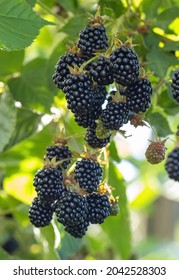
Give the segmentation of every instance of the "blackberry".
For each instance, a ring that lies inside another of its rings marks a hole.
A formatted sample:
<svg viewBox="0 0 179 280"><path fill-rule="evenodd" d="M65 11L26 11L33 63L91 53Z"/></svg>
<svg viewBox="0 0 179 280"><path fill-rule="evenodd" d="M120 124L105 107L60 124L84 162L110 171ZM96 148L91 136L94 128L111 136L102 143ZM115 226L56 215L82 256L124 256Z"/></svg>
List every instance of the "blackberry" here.
<svg viewBox="0 0 179 280"><path fill-rule="evenodd" d="M139 75L139 62L137 54L131 49L127 47L123 46L120 47L110 54L110 60L112 65L113 71L113 76L115 81L120 84L124 86L127 86L133 84L137 79Z"/></svg>
<svg viewBox="0 0 179 280"><path fill-rule="evenodd" d="M79 116L77 115L75 115L75 121L79 124L77 125L82 126L85 128L90 127L94 127L95 125L95 121L100 118L98 117L101 115L102 109L102 105L104 102L106 98L107 92L105 88L106 87L97 87L93 93L93 101L90 109L86 113Z"/></svg>
<svg viewBox="0 0 179 280"><path fill-rule="evenodd" d="M60 197L62 193L66 190L65 186L63 184L62 179L63 179L61 170L59 170L55 168L42 168L44 169L40 169L35 175L33 184L40 200L48 202L52 202Z"/></svg>
<svg viewBox="0 0 179 280"><path fill-rule="evenodd" d="M89 219L85 220L81 223L77 225L74 226L70 225L65 227L65 231L66 231L76 238L82 238L83 234L84 236L88 228L89 224L89 220L87 220Z"/></svg>
<svg viewBox="0 0 179 280"><path fill-rule="evenodd" d="M89 64L88 70L89 68L89 72L95 82L99 85L108 85L113 83L114 81L112 71L113 68L111 62L110 64L110 60L103 56L102 56L95 62L91 62L93 63Z"/></svg>
<svg viewBox="0 0 179 280"><path fill-rule="evenodd" d="M110 214L110 203L107 195L102 195L98 193L94 193L87 196L87 200L89 212L89 221L93 224L99 224L103 223L107 216L108 217Z"/></svg>
<svg viewBox="0 0 179 280"><path fill-rule="evenodd" d="M165 153L166 149L165 144L164 146L165 140L164 142L160 141L158 141L154 142L150 143L150 144L147 149L145 153L145 155L147 159L148 162L152 164L157 164L161 162L165 159Z"/></svg>
<svg viewBox="0 0 179 280"><path fill-rule="evenodd" d="M95 149L98 148L102 148L106 146L110 141L110 136L106 138L102 139L99 139L96 135L96 129L94 128L88 128L86 132L85 139L89 146L90 146Z"/></svg>
<svg viewBox="0 0 179 280"><path fill-rule="evenodd" d="M77 115L81 115L87 112L88 112L91 107L93 100L93 94L92 85L93 85L91 77L86 73L87 74L69 74L64 84L65 84L64 90L66 93L67 106L73 113Z"/></svg>
<svg viewBox="0 0 179 280"><path fill-rule="evenodd" d="M174 180L179 182L179 147L175 147L169 154L165 164L165 168L168 174L169 178L173 179Z"/></svg>
<svg viewBox="0 0 179 280"><path fill-rule="evenodd" d="M81 50L83 54L91 55L93 53L100 50L106 50L108 46L108 38L106 34L106 30L104 26L102 25L95 25L93 26L87 25L80 33L79 35L78 46Z"/></svg>
<svg viewBox="0 0 179 280"><path fill-rule="evenodd" d="M171 85L172 87L172 91L173 97L178 103L179 101L179 69L175 71L173 76Z"/></svg>
<svg viewBox="0 0 179 280"><path fill-rule="evenodd" d="M46 149L46 153L44 157L44 159L45 161L47 157L50 161L55 157L56 157L56 161L61 161L59 160L67 159L72 157L72 154L67 145L60 146L56 146L56 145L54 146L48 146ZM67 169L71 161L72 160L66 160L61 163L58 167L62 166L63 169Z"/></svg>
<svg viewBox="0 0 179 280"><path fill-rule="evenodd" d="M88 214L88 210L87 205L86 198L74 192L68 191L62 195L57 204L55 212L56 213L58 222L62 223L65 227L69 228L69 227L78 225L82 223L86 220L87 220Z"/></svg>
<svg viewBox="0 0 179 280"><path fill-rule="evenodd" d="M50 224L50 223L52 219L53 214L53 210L47 205L46 205L43 203L36 197L33 201L31 206L29 210L29 218L31 223L36 227L44 227Z"/></svg>
<svg viewBox="0 0 179 280"><path fill-rule="evenodd" d="M128 109L137 114L141 112L146 112L149 107L151 102L152 92L152 87L151 82L147 79L144 78L137 81L126 89L126 102Z"/></svg>
<svg viewBox="0 0 179 280"><path fill-rule="evenodd" d="M75 174L75 179L79 184L80 188L82 188L86 190L89 193L96 191L99 185L100 181L102 177L102 169L99 164L91 159L84 158L80 161L77 161L76 164L74 172Z"/></svg>
<svg viewBox="0 0 179 280"><path fill-rule="evenodd" d="M122 125L127 123L129 119L129 111L126 105L126 103L122 102L117 102L111 101L110 103L109 101L106 107L102 112L101 117L101 119L105 128L107 129L114 130L119 130L119 129Z"/></svg>
<svg viewBox="0 0 179 280"><path fill-rule="evenodd" d="M72 66L76 65L80 67L86 60L86 58L79 56L78 55L78 54L71 53L67 53L61 57L57 63L55 68L55 72L52 78L53 78L54 83L58 86L58 88L63 90L64 86L64 81L65 81L67 77L70 72L68 66L68 65L74 67Z"/></svg>

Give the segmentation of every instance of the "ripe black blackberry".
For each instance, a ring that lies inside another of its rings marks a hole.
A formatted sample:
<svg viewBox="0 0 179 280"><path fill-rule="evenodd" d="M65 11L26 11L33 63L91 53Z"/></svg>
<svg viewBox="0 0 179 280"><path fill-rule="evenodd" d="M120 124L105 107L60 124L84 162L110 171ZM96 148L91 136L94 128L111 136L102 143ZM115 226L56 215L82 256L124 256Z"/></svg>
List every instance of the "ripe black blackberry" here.
<svg viewBox="0 0 179 280"><path fill-rule="evenodd" d="M44 169L40 169L35 175L33 184L40 200L50 203L59 198L66 189L62 181L63 179L61 170L54 168L42 168Z"/></svg>
<svg viewBox="0 0 179 280"><path fill-rule="evenodd" d="M179 182L179 147L175 147L169 154L165 164L165 168L168 174L169 178L170 178L178 182Z"/></svg>
<svg viewBox="0 0 179 280"><path fill-rule="evenodd" d="M87 200L89 212L89 221L93 224L99 224L103 223L106 218L110 215L110 203L107 195L103 195L98 193L93 193L87 196Z"/></svg>
<svg viewBox="0 0 179 280"><path fill-rule="evenodd" d="M77 115L81 115L89 111L91 107L93 100L93 92L92 88L93 84L91 77L86 73L81 73L77 74L69 74L64 84L65 84L64 90L66 93L67 106L73 113Z"/></svg>
<svg viewBox="0 0 179 280"><path fill-rule="evenodd" d="M79 184L80 188L84 189L89 193L95 192L97 189L99 185L100 181L102 177L102 168L101 168L99 163L94 161L94 160L86 158L84 158L80 161L77 161L76 164L74 172L75 174L75 179Z"/></svg>
<svg viewBox="0 0 179 280"><path fill-rule="evenodd" d="M56 145L54 146L48 146L46 149L46 153L44 157L44 159L45 161L47 157L50 161L55 157L56 157L56 162L60 161L64 159L67 159L72 157L72 153L69 149L67 145L64 145L60 146ZM61 166L63 169L67 169L71 161L72 160L66 160L62 162L58 165L59 169Z"/></svg>
<svg viewBox="0 0 179 280"><path fill-rule="evenodd" d="M93 25L93 21L90 22L90 25L88 25L81 31L79 35L78 46L81 50L84 53L82 54L90 55L97 51L102 50L106 50L108 46L108 38L106 34L106 30L104 26L102 24L101 19L98 25L98 23L94 23L97 25Z"/></svg>
<svg viewBox="0 0 179 280"><path fill-rule="evenodd" d="M139 62L137 54L130 48L129 48L125 46L121 46L121 47L112 52L110 56L110 59L113 70L113 76L115 81L119 84L126 86L133 84L137 79L139 75Z"/></svg>
<svg viewBox="0 0 179 280"><path fill-rule="evenodd" d="M82 238L85 234L88 228L89 224L89 220L87 219L88 220L84 220L83 222L79 224L74 226L72 225L67 226L64 228L66 232L67 231L70 234L76 238Z"/></svg>
<svg viewBox="0 0 179 280"><path fill-rule="evenodd" d="M39 198L35 197L33 201L29 210L29 218L31 223L36 227L44 227L50 224L53 215L53 211L49 205L47 204L42 203L39 199Z"/></svg>
<svg viewBox="0 0 179 280"><path fill-rule="evenodd" d="M80 67L86 60L87 59L86 57L82 57L79 53L67 53L61 57L60 58L55 67L55 71L52 78L53 78L54 83L58 86L58 88L63 90L64 86L64 82L70 72L68 66L74 67L74 65L76 65Z"/></svg>
<svg viewBox="0 0 179 280"><path fill-rule="evenodd" d="M176 70L173 76L171 85L172 87L172 91L173 97L179 104L179 69L177 70Z"/></svg>
<svg viewBox="0 0 179 280"><path fill-rule="evenodd" d="M68 191L64 193L63 194L57 204L55 212L56 213L58 222L62 223L65 227L69 227L78 225L82 223L86 220L87 220L88 214L88 210L87 205L86 198L74 192Z"/></svg>
<svg viewBox="0 0 179 280"><path fill-rule="evenodd" d="M100 118L99 117L101 114L102 110L102 106L106 98L107 94L106 88L101 86L102 87L97 87L93 92L93 101L90 109L86 113L79 116L77 115L75 115L75 120L78 124L79 126L83 126L84 128L93 127L95 126L95 121Z"/></svg>
<svg viewBox="0 0 179 280"><path fill-rule="evenodd" d="M151 102L152 92L152 87L151 83L148 79L144 78L143 78L141 79L140 79L130 86L127 87L126 92L126 104L129 110L137 114L141 112L146 112L149 107Z"/></svg>
<svg viewBox="0 0 179 280"><path fill-rule="evenodd" d="M101 56L98 60L89 64L88 69L90 74L95 82L99 85L108 85L113 83L114 81L112 71L113 68L111 63L109 59L107 57L103 56Z"/></svg>
<svg viewBox="0 0 179 280"><path fill-rule="evenodd" d="M86 132L85 139L89 146L90 146L95 149L97 148L101 148L100 149L106 146L110 141L110 136L106 138L102 139L99 139L96 135L96 127L92 128L88 128Z"/></svg>
<svg viewBox="0 0 179 280"><path fill-rule="evenodd" d="M127 123L129 119L129 111L127 107L125 102L118 101L120 102L113 101L109 101L106 107L102 112L101 116L101 120L103 124L106 129L115 130L119 130L119 129L122 125Z"/></svg>

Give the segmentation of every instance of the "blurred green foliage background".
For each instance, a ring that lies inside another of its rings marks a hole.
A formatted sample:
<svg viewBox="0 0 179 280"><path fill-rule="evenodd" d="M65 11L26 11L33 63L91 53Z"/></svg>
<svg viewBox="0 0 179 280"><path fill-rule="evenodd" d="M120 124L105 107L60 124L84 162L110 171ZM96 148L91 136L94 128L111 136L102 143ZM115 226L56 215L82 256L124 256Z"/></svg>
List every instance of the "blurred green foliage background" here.
<svg viewBox="0 0 179 280"><path fill-rule="evenodd" d="M76 239L67 234L59 224L54 220L50 226L42 229L34 228L30 223L28 217L28 208L36 194L32 185L34 175L38 169L43 166L43 158L46 147L52 144L56 132L65 125L66 135L82 135L69 141L70 150L81 152L83 151L85 129L78 127L74 120L73 115L67 110L64 95L53 83L52 78L55 65L61 55L65 53L67 46L76 40L79 33L87 23L88 13L95 14L97 5L101 6L102 13L109 17L105 24L109 37L116 33L123 42L131 36L135 45L134 49L138 53L146 72L154 72L150 79L154 89L152 104L146 115L146 119L161 139L169 137L166 143L167 153L174 147L175 133L179 118L179 105L172 100L170 83L173 71L179 67L179 0L173 0L73 0L24 0L37 18L32 15L39 24L35 26L29 41L38 36L31 45L24 34L22 41L18 39L18 33L21 27L19 23L14 30L14 40L7 34L0 43L0 193L0 259L147 259L179 259L179 184L169 180L164 169L164 161L156 166L150 165L145 158L145 150L149 143L148 139L154 140L154 136L150 127L143 127L135 128L128 124L124 128L130 137L124 138L119 132L109 147L110 154L109 173L109 184L114 187L114 194L119 196L120 214L115 217L110 217L101 225L92 225L83 239ZM30 27L25 26L27 34L31 32ZM8 1L8 9L13 1ZM37 36L39 28L41 33Z"/></svg>

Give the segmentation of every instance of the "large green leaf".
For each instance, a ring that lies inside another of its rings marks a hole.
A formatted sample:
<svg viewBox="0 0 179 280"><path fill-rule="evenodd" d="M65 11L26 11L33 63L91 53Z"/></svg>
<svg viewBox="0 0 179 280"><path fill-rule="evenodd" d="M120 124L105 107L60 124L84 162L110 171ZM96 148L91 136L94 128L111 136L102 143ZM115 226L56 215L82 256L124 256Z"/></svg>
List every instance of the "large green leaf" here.
<svg viewBox="0 0 179 280"><path fill-rule="evenodd" d="M166 31L168 31L168 27L170 23L174 21L177 16L178 18L179 12L179 6L174 6L170 8L165 10L161 13L158 15L157 20L157 25ZM157 2L156 0L155 2Z"/></svg>
<svg viewBox="0 0 179 280"><path fill-rule="evenodd" d="M8 144L9 141L15 127L16 121L16 110L14 106L14 100L13 100L11 95L9 94L4 93L0 95L0 153L4 148L6 144Z"/></svg>
<svg viewBox="0 0 179 280"><path fill-rule="evenodd" d="M16 127L7 146L4 148L7 149L11 147L21 141L27 138L33 134L34 133L35 133L38 127L40 120L42 116L34 112L25 109L19 108L17 111L17 120Z"/></svg>
<svg viewBox="0 0 179 280"><path fill-rule="evenodd" d="M8 1L0 0L0 8L1 6L0 13L0 48L10 51L15 50L19 50L24 48L30 45L39 33L39 29L45 25L45 24L49 23L38 16L32 9L28 3L23 0L10 0Z"/></svg>
<svg viewBox="0 0 179 280"><path fill-rule="evenodd" d="M77 38L79 33L85 26L87 22L86 17L85 15L81 14L76 14L74 17L70 18L66 25L65 25L59 30L65 33L69 36L70 36L70 41L78 39Z"/></svg>
<svg viewBox="0 0 179 280"><path fill-rule="evenodd" d="M44 59L37 58L26 65L22 68L22 73L20 77L16 77L9 80L8 84L10 88L11 92L14 97L14 99L21 102L23 106L29 108L36 109L43 112L48 112L50 111L50 107L53 101L53 92L48 88L48 84L47 80L48 74L46 69L46 65L47 61Z"/></svg>
<svg viewBox="0 0 179 280"><path fill-rule="evenodd" d="M7 76L19 71L22 65L24 57L24 51L9 52L1 51L0 52L0 60L2 67L0 67L0 77L1 79Z"/></svg>
<svg viewBox="0 0 179 280"><path fill-rule="evenodd" d="M149 115L149 121L151 125L155 127L157 134L160 137L165 137L169 135L170 134L172 134L172 132L169 125L168 121L164 115L159 112L154 112Z"/></svg>
<svg viewBox="0 0 179 280"><path fill-rule="evenodd" d="M102 226L105 231L108 235L110 239L112 244L111 245L115 251L119 254L122 259L126 259L130 258L131 252L131 238L130 225L128 209L125 184L123 180L118 169L114 164L110 163L109 168L109 184L113 187L115 188L114 194L118 196L119 196L119 201L120 211L118 215L118 216L111 217L109 216L106 220Z"/></svg>
<svg viewBox="0 0 179 280"><path fill-rule="evenodd" d="M159 95L158 100L158 104L165 112L166 113L170 115L175 115L179 113L179 107L177 103L178 102L175 102L173 98L170 98L168 93L166 89L165 91L164 91Z"/></svg>

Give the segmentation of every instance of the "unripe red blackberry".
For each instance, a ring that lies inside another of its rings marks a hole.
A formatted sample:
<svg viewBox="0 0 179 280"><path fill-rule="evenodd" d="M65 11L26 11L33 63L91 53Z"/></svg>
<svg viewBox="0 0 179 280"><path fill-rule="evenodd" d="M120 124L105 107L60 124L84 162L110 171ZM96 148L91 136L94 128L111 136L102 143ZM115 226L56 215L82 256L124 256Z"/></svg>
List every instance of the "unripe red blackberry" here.
<svg viewBox="0 0 179 280"><path fill-rule="evenodd" d="M31 206L29 210L29 218L31 223L36 227L44 227L50 224L50 223L52 219L53 214L53 210L51 208L48 204L45 204L38 199L40 198L34 198L34 199Z"/></svg>
<svg viewBox="0 0 179 280"><path fill-rule="evenodd" d="M96 191L99 185L100 181L102 177L102 169L98 163L91 159L85 158L84 157L81 161L77 161L76 164L74 172L75 174L75 179L79 184L80 188L84 189L89 193Z"/></svg>
<svg viewBox="0 0 179 280"><path fill-rule="evenodd" d="M103 56L101 56L97 61L90 63L87 69L88 69L90 74L95 82L99 85L108 85L113 83L114 81L112 71L113 68L111 63L109 59Z"/></svg>
<svg viewBox="0 0 179 280"><path fill-rule="evenodd" d="M121 47L112 52L110 56L110 60L112 65L113 71L113 76L115 81L120 84L124 86L128 86L133 84L137 79L139 76L139 62L137 54L131 49L125 46L121 46Z"/></svg>
<svg viewBox="0 0 179 280"><path fill-rule="evenodd" d="M142 79L140 79L134 83L130 86L127 87L126 92L126 104L129 110L137 114L141 112L146 112L149 107L151 102L152 92L152 87L151 83L148 79L144 78Z"/></svg>
<svg viewBox="0 0 179 280"><path fill-rule="evenodd" d="M87 220L88 214L88 210L87 205L86 198L74 192L68 191L63 193L57 204L55 212L56 213L58 222L62 223L65 227L69 227L78 225L82 223L86 220Z"/></svg>
<svg viewBox="0 0 179 280"><path fill-rule="evenodd" d="M164 142L160 141L156 141L158 142L154 142L150 143L150 144L147 149L145 153L146 158L149 163L153 164L157 164L161 162L165 159L165 154L166 148L164 144Z"/></svg>
<svg viewBox="0 0 179 280"><path fill-rule="evenodd" d="M96 135L96 127L92 128L88 128L86 132L85 139L89 146L90 146L95 149L97 148L101 148L100 149L106 146L110 141L110 136L106 138L102 139L99 139Z"/></svg>
<svg viewBox="0 0 179 280"><path fill-rule="evenodd" d="M168 174L169 178L170 178L178 182L179 182L179 147L175 147L168 155L165 165L165 168Z"/></svg>
<svg viewBox="0 0 179 280"><path fill-rule="evenodd" d="M68 233L76 238L82 238L85 234L88 228L89 224L89 220L87 220L89 219L85 220L81 223L77 225L73 226L74 225L70 225L65 227L65 231L69 232Z"/></svg>
<svg viewBox="0 0 179 280"><path fill-rule="evenodd" d="M91 77L87 74L82 73L80 74L69 74L64 84L65 84L64 90L66 94L67 106L73 113L77 115L81 115L89 111L92 105L93 101L93 92L92 88L93 84Z"/></svg>
<svg viewBox="0 0 179 280"><path fill-rule="evenodd" d="M172 80L171 87L172 85L172 91L173 97L179 104L179 69L177 69L174 73Z"/></svg>
<svg viewBox="0 0 179 280"><path fill-rule="evenodd" d="M38 171L35 175L33 184L40 200L47 202L52 202L57 199L59 199L59 198L66 189L62 181L63 179L61 170L54 168L45 168L38 170Z"/></svg>
<svg viewBox="0 0 179 280"><path fill-rule="evenodd" d="M119 102L111 101L110 103L109 101L106 107L102 112L101 116L101 120L105 128L111 130L119 130L119 129L122 125L127 123L129 119L129 111L127 107L125 102Z"/></svg>
<svg viewBox="0 0 179 280"><path fill-rule="evenodd" d="M106 218L110 215L110 203L107 195L102 195L98 193L93 193L87 196L87 200L89 212L89 221L93 224L99 224L103 223Z"/></svg>
<svg viewBox="0 0 179 280"><path fill-rule="evenodd" d="M61 57L60 58L55 67L55 72L52 77L54 82L58 87L58 88L63 90L64 86L64 82L70 72L68 66L74 67L72 66L76 65L80 67L87 59L86 57L83 57L78 54L72 53L67 53Z"/></svg>
<svg viewBox="0 0 179 280"><path fill-rule="evenodd" d="M67 145L64 145L60 146L56 145L54 146L48 146L46 149L46 153L44 157L44 159L45 161L47 157L51 162L52 159L56 157L56 162L60 161L64 159L67 159L72 157L72 153L69 149ZM67 169L71 161L72 160L66 160L62 162L57 166L60 168L62 166L63 169Z"/></svg>

